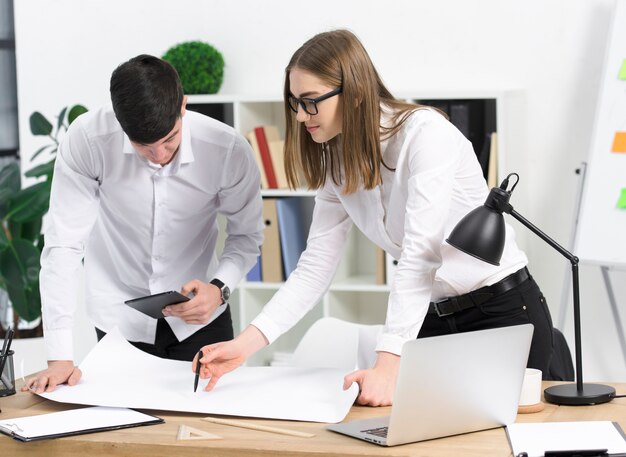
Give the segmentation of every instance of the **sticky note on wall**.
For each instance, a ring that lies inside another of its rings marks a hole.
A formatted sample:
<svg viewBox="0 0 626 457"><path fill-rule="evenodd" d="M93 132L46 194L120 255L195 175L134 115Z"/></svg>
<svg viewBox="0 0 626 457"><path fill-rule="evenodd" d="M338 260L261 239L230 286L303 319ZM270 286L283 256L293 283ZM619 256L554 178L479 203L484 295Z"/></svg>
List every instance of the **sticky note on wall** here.
<svg viewBox="0 0 626 457"><path fill-rule="evenodd" d="M611 152L622 153L626 153L626 132L624 131L619 131L615 133L615 135L611 150Z"/></svg>
<svg viewBox="0 0 626 457"><path fill-rule="evenodd" d="M624 60L621 67L619 72L618 77L621 80L626 80L626 59L624 59Z"/></svg>
<svg viewBox="0 0 626 457"><path fill-rule="evenodd" d="M617 204L617 208L622 209L626 209L626 188L622 188L621 191L621 193Z"/></svg>

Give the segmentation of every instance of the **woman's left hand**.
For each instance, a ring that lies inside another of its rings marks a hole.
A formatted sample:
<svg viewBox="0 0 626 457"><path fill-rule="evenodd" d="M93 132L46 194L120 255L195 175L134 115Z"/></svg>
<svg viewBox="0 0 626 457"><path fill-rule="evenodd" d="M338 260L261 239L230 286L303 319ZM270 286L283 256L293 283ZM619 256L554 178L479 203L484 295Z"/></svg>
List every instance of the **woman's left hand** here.
<svg viewBox="0 0 626 457"><path fill-rule="evenodd" d="M392 404L396 383L400 360L400 356L386 352L379 352L374 368L356 371L344 377L344 390L347 390L353 382L357 382L360 388L360 392L358 397L356 403L360 405L375 406L389 406Z"/></svg>

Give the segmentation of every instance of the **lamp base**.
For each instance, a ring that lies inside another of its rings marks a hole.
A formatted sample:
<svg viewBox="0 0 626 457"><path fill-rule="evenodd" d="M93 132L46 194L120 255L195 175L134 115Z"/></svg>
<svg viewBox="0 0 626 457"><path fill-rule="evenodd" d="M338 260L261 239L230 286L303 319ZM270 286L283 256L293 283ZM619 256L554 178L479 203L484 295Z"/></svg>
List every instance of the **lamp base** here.
<svg viewBox="0 0 626 457"><path fill-rule="evenodd" d="M598 384L590 384L586 383L582 384L582 390L579 390L576 383L566 384L549 387L544 390L544 396L545 400L551 403L563 405L590 405L604 403L611 401L615 396L616 392L614 388L606 385Z"/></svg>

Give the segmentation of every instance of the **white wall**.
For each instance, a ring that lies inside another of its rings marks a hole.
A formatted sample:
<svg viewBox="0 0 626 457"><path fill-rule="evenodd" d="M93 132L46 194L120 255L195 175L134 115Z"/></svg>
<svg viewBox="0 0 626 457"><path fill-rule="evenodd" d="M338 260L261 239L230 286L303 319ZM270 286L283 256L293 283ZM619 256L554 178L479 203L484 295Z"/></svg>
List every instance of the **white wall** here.
<svg viewBox="0 0 626 457"><path fill-rule="evenodd" d="M211 43L223 52L227 64L222 94L280 94L284 67L294 50L314 33L338 27L350 28L362 39L386 84L395 92L437 89L521 89L525 92L526 170L513 198L525 204L515 208L564 245L569 244L578 179L573 171L587 155L613 4L613 0L401 0L390 2L366 0L320 0L310 3L281 0L248 1L238 0L91 0L19 0L15 2L21 154L27 157L40 144L28 134L28 117L34 109L53 115L63 106L79 102L91 107L108 101L108 79L115 65L139 53L161 54L170 46L185 40L200 39ZM626 380L626 362L621 352L598 267L581 268L586 380ZM556 321L567 263L535 237L524 237L531 268L547 297ZM623 304L626 299L624 273L615 273L616 295ZM565 334L571 334L572 318L569 309Z"/></svg>

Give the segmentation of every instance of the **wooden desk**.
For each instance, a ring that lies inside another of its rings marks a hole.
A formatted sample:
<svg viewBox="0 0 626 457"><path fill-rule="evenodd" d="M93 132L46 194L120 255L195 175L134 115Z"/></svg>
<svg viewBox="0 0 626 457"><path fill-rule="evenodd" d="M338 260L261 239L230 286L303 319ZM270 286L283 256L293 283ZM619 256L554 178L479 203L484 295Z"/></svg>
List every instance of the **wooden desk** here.
<svg viewBox="0 0 626 457"><path fill-rule="evenodd" d="M199 420L206 415L150 411L166 420L164 424L25 443L20 442L0 434L0 455L5 456L64 456L88 457L105 456L143 457L214 456L343 456L441 456L510 457L511 452L504 429L500 428L389 448L381 447L324 430L325 424L251 419L241 419L257 424L287 428L316 434L315 438L302 438L244 429L210 423ZM626 398L620 398L603 405L583 407L571 407L548 404L541 413L518 415L517 422L545 422L591 420L610 420L618 422L626 431ZM1 418L27 416L70 409L71 405L55 403L29 393L19 393L10 397L0 398ZM176 436L181 424L222 436L223 440L209 441L177 441ZM389 414L389 408L353 407L346 420L360 419ZM618 394L626 394L626 384L613 384ZM543 383L545 387L555 383Z"/></svg>

